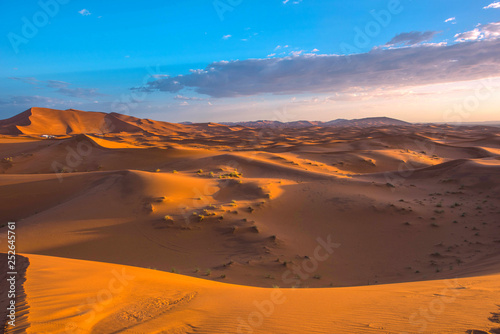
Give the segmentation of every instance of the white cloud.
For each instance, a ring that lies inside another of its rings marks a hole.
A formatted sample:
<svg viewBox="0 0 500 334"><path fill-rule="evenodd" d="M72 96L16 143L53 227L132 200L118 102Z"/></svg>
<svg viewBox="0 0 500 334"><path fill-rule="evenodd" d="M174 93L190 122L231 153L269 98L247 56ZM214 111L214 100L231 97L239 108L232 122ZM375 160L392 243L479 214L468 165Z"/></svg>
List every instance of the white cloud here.
<svg viewBox="0 0 500 334"><path fill-rule="evenodd" d="M232 37L232 35L228 34L229 35L225 35L221 38L225 40L226 40Z"/></svg>
<svg viewBox="0 0 500 334"><path fill-rule="evenodd" d="M457 42L463 42L487 39L495 39L500 37L500 20L499 22L495 22L483 25L479 25L473 30L457 34L454 36Z"/></svg>
<svg viewBox="0 0 500 334"><path fill-rule="evenodd" d="M313 52L318 52L320 51L316 48L315 48L310 52L315 53Z"/></svg>
<svg viewBox="0 0 500 334"><path fill-rule="evenodd" d="M455 17L451 17L447 19L443 22L447 23L450 22L453 24L456 24L456 19Z"/></svg>
<svg viewBox="0 0 500 334"><path fill-rule="evenodd" d="M90 11L86 9L83 9L77 12L79 13L83 16L87 16L91 15L91 12Z"/></svg>
<svg viewBox="0 0 500 334"><path fill-rule="evenodd" d="M476 28L474 30L461 33L457 34L454 36L456 41L459 42L473 41L476 40L481 39L481 37L482 35L480 30Z"/></svg>
<svg viewBox="0 0 500 334"><path fill-rule="evenodd" d="M494 2L487 6L483 7L483 9L491 9L500 8L500 1L496 1L498 2Z"/></svg>

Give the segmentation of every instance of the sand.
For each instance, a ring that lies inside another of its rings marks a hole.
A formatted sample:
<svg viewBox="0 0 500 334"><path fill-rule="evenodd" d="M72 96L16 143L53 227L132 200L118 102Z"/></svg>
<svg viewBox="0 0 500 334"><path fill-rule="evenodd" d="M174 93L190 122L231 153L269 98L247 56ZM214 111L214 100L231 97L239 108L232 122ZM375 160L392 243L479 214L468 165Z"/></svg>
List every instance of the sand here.
<svg viewBox="0 0 500 334"><path fill-rule="evenodd" d="M458 127L443 125L389 125L336 127L258 128L210 123L184 125L135 118L125 115L33 108L0 123L0 214L2 222L17 221L17 249L29 262L23 287L28 311L22 321L31 333L112 333L467 333L497 333L500 263L499 206L500 182L500 128L480 126ZM113 293L109 301L87 303L91 299L109 297L109 284L124 267L135 278ZM256 303L269 301L276 296L271 315L258 317ZM1 227L0 239L4 245L6 229Z"/></svg>

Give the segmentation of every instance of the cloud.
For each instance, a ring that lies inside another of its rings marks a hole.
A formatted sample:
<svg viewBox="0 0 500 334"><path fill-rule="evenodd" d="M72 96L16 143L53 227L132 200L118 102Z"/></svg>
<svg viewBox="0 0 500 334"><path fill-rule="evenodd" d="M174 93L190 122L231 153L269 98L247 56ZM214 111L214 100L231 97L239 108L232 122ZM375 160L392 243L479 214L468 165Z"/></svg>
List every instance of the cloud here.
<svg viewBox="0 0 500 334"><path fill-rule="evenodd" d="M157 91L176 93L185 88L192 89L198 93L218 98L227 97L250 96L260 94L286 94L326 92L331 93L345 91L354 87L386 87L391 88L478 79L490 76L500 75L500 63L498 59L500 52L500 38L448 45L441 44L433 45L421 45L409 48L383 49L375 49L367 53L351 55L323 55L307 54L302 56L214 62L208 65L203 71L155 80L138 89L150 92Z"/></svg>
<svg viewBox="0 0 500 334"><path fill-rule="evenodd" d="M481 38L481 31L477 28L473 30L457 34L454 36L456 41L459 42L472 41L477 40Z"/></svg>
<svg viewBox="0 0 500 334"><path fill-rule="evenodd" d="M494 22L483 25L479 25L473 30L461 33L455 35L455 41L460 42L465 42L469 41L495 39L500 37L500 21L498 22Z"/></svg>
<svg viewBox="0 0 500 334"><path fill-rule="evenodd" d="M229 35L225 35L221 38L225 40L226 40L232 37L232 35L228 34Z"/></svg>
<svg viewBox="0 0 500 334"><path fill-rule="evenodd" d="M450 22L453 24L456 24L456 19L455 17L451 17L447 19L443 22L447 23Z"/></svg>
<svg viewBox="0 0 500 334"><path fill-rule="evenodd" d="M7 99L0 99L0 105L21 106L29 106L27 107L36 106L50 106L59 105L67 103L67 101L61 99L45 97L41 96L34 95L36 96L12 96Z"/></svg>
<svg viewBox="0 0 500 334"><path fill-rule="evenodd" d="M195 97L189 97L181 95L178 95L173 98L177 100L190 101L202 101L207 100L207 99Z"/></svg>
<svg viewBox="0 0 500 334"><path fill-rule="evenodd" d="M9 77L8 79L14 80L33 85L37 85L41 82L40 81L33 77Z"/></svg>
<svg viewBox="0 0 500 334"><path fill-rule="evenodd" d="M98 89L92 88L89 89L85 88L64 88L64 87L59 89L55 92L71 97L82 98L86 99L104 95L100 93L98 93Z"/></svg>
<svg viewBox="0 0 500 334"><path fill-rule="evenodd" d="M314 50L311 50L312 53L317 52L318 52L320 51L316 48L312 49Z"/></svg>
<svg viewBox="0 0 500 334"><path fill-rule="evenodd" d="M46 86L50 88L66 88L71 85L70 84L66 82L54 80L50 80L46 81Z"/></svg>
<svg viewBox="0 0 500 334"><path fill-rule="evenodd" d="M291 1L291 3L290 0L283 0L282 3L285 4L289 3L289 1L290 3L294 4L299 4L303 1L301 0L299 0Z"/></svg>
<svg viewBox="0 0 500 334"><path fill-rule="evenodd" d="M408 46L414 45L423 42L431 40L438 32L436 31L427 31L423 32L413 31L412 32L402 33L397 35L390 40L386 45L396 45L400 44Z"/></svg>
<svg viewBox="0 0 500 334"><path fill-rule="evenodd" d="M483 9L493 9L500 8L500 1L496 1L498 2L494 2L487 6L483 7Z"/></svg>
<svg viewBox="0 0 500 334"><path fill-rule="evenodd" d="M86 99L105 95L98 92L98 89L94 88L70 88L71 84L67 82L55 80L50 80L42 81L37 79L33 77L28 77L24 78L20 77L10 77L9 79L23 82L29 84L37 86L38 89L47 88L51 88L58 89L54 92L71 97L83 98Z"/></svg>
<svg viewBox="0 0 500 334"><path fill-rule="evenodd" d="M77 12L83 16L87 16L91 15L91 12L90 11L86 9L83 9Z"/></svg>

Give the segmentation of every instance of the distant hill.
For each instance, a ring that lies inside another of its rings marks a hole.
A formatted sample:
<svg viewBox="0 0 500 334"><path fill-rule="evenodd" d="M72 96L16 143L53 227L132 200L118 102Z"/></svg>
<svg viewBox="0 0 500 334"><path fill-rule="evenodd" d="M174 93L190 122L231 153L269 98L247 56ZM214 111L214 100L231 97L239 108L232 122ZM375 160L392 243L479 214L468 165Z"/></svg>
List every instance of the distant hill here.
<svg viewBox="0 0 500 334"><path fill-rule="evenodd" d="M200 131L215 130L224 132L231 131L230 127L239 126L256 128L267 127L283 128L330 127L365 127L402 126L411 124L400 120L384 117L365 118L352 120L340 119L325 122L300 120L302 121L284 122L264 120L245 122L221 123L193 123L189 122L177 123L172 123L139 118L115 113L90 112L71 109L63 110L33 107L13 117L0 121L0 134L16 135L20 134L35 135L54 135L116 133L122 132L135 133L145 132L169 134L194 130Z"/></svg>
<svg viewBox="0 0 500 334"><path fill-rule="evenodd" d="M369 117L371 118L354 119L352 120L340 119L324 123L324 125L331 126L350 126L363 127L386 126L400 126L411 125L411 123L387 117Z"/></svg>
<svg viewBox="0 0 500 334"><path fill-rule="evenodd" d="M300 121L284 122L263 120L243 122L224 122L220 124L228 125L239 125L249 127L305 127L316 126L321 127L328 126L349 127L347 126L360 127L394 126L400 126L411 125L411 123L387 117L369 117L371 118L366 118L350 120L344 119L338 119L326 122L316 121L308 121L302 120Z"/></svg>

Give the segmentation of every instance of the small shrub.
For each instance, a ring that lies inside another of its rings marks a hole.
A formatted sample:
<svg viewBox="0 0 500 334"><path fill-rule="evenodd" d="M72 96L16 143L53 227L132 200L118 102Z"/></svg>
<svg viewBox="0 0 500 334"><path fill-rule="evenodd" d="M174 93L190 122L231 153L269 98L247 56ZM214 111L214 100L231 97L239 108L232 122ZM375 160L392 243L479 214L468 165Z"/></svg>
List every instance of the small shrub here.
<svg viewBox="0 0 500 334"><path fill-rule="evenodd" d="M212 272L211 269L207 269L205 273L207 275L205 276L210 276Z"/></svg>

